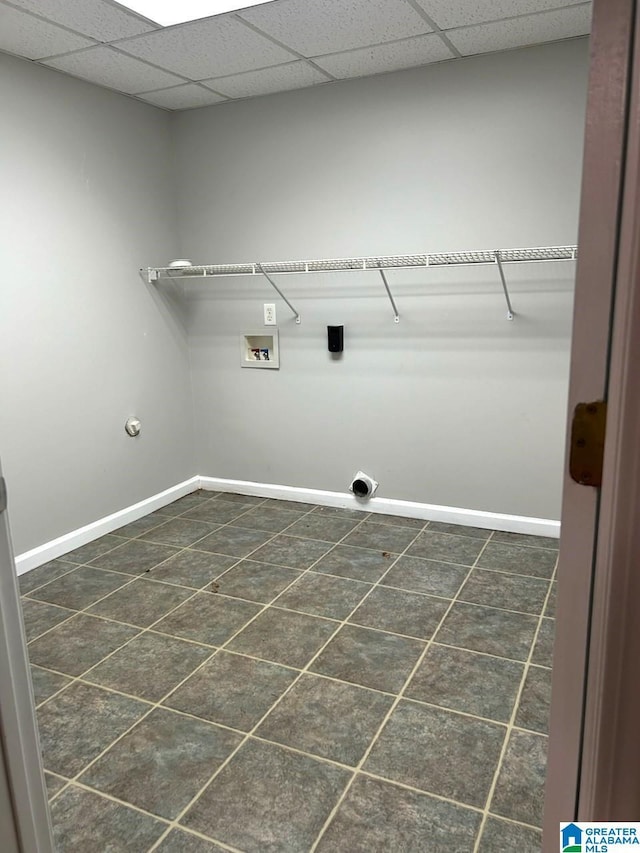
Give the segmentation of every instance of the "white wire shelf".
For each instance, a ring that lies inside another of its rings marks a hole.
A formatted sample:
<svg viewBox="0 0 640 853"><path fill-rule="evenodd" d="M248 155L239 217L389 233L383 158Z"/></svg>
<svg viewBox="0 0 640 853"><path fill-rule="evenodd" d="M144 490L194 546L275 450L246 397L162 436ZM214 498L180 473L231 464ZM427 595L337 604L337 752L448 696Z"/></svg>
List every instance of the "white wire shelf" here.
<svg viewBox="0 0 640 853"><path fill-rule="evenodd" d="M210 278L245 276L261 276L267 279L293 312L299 324L300 316L275 283L272 276L279 275L340 272L351 271L379 271L393 309L395 322L399 322L399 315L391 293L385 271L391 270L454 266L471 266L494 265L498 268L508 309L508 319L513 319L513 313L503 268L506 264L577 260L577 246L560 246L481 250L456 252L309 260L234 264L214 264L194 265L182 268L168 267L149 267L140 271L147 282L151 283L165 279Z"/></svg>

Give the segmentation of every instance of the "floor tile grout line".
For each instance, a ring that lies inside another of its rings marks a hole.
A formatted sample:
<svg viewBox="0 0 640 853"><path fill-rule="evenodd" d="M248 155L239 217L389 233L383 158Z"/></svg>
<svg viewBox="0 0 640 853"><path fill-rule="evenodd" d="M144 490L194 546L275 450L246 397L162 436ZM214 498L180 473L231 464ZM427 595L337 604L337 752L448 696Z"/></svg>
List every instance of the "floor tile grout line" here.
<svg viewBox="0 0 640 853"><path fill-rule="evenodd" d="M114 572L114 574L122 574L131 578L129 581L124 583L119 587L87 605L83 609L75 611L73 615L62 621L56 625L34 638L29 642L33 642L58 627L63 625L79 614L84 614L96 618L101 618L106 621L114 622L120 624L127 625L138 630L139 632L136 636L132 637L126 642L103 658L87 670L80 674L85 674L121 649L134 639L136 639L143 633L150 630L172 612L195 597L198 593L203 591L203 589L193 590L191 588L183 587L186 589L192 590L192 594L190 595L183 601L168 611L148 626L142 628L131 623L125 623L118 620L112 619L92 613L89 613L89 608L93 607L116 592L119 592L132 584L136 580L145 579L144 576L147 572L142 574L130 575L126 575L123 573ZM163 565L169 560L176 556L183 551L189 549L185 548L181 548L176 553L171 555L164 560L160 562L149 570L150 571ZM227 569L224 570L221 574L216 576L216 579L224 574L232 568L235 568L243 559L247 559L247 557L238 557L233 565ZM277 534L275 534L263 544L268 544ZM250 553L255 553L261 546L259 546ZM233 557L235 555L220 555L223 556ZM100 567L86 566L90 568L98 568ZM104 571L112 571L109 569L101 569ZM210 500L214 500L217 498L213 498ZM134 540L126 540L130 542ZM170 637L174 635L166 635Z"/></svg>
<svg viewBox="0 0 640 853"><path fill-rule="evenodd" d="M86 676L103 661L101 661L81 676L74 677L37 665L41 669L56 675L60 675L70 680L68 684L37 705L38 709L76 682L92 687L96 687L115 694L153 706L156 700L96 681L90 680ZM448 712L454 715L477 720L506 728L508 721L483 716L432 702L411 697L405 697L404 701ZM211 653L185 677L189 678L197 672L201 667L210 662L217 652L222 651L226 654L247 658L254 661L282 667L298 674L305 674L303 670L284 664L276 664L272 661L244 653L217 647L200 645ZM399 694L360 684L314 671L308 675L327 681L367 692L372 692L394 700ZM210 723L244 735L249 734L245 730L166 704L166 700L181 685L177 684L159 702L163 702L162 707L188 717ZM535 734L546 734L523 726L514 725L514 729ZM343 765L339 762L333 762L352 769L353 765ZM534 664L530 664L535 668L548 669ZM319 758L323 757L312 753L305 753ZM50 769L46 771L60 776ZM172 635L162 635L173 639ZM270 740L261 736L260 740ZM270 741L279 745L278 741ZM523 662L518 662L523 666Z"/></svg>
<svg viewBox="0 0 640 853"><path fill-rule="evenodd" d="M462 588L470 576L474 568L491 539L490 535L483 545L464 579L459 586L457 591L433 632L430 639L426 644L396 697L370 741L368 746L353 772L352 776L328 817L311 847L309 853L314 853L327 830L333 821L353 784L390 718L402 699L407 688L415 674L425 658L436 636L453 607Z"/></svg>
<svg viewBox="0 0 640 853"><path fill-rule="evenodd" d="M178 588L187 589L193 593L190 596L179 603L146 628L111 617L104 616L100 614L89 613L88 609L103 599L100 599L88 605L84 610L76 611L71 616L55 625L42 634L34 638L29 642L34 642L46 634L67 623L75 616L80 615L86 615L104 621L113 623L131 628L138 632L121 646L114 650L77 676L71 675L60 670L45 666L39 663L32 664L37 667L65 677L71 681L79 680L83 680L85 676L100 665L125 647L134 640L138 639L141 635L148 632L180 641L204 648L218 650L222 647L165 632L157 629L157 625L175 610L194 598L196 594L204 592L210 594L204 588L198 589L189 588L176 585ZM483 652L452 644L439 642L433 639L433 634L429 639L378 628L349 621L347 624L368 630L421 642L430 642L434 645L461 650L471 654L483 655L502 660L506 660L521 664L525 663L523 661ZM303 615L338 623L342 626L342 621L335 618L322 615L306 613L306 611L296 610L276 604L276 598L267 603L258 602L248 599L241 599L237 597L216 593L221 598L227 598L244 602L265 608L273 606L275 609ZM237 654L263 662L272 663L274 662L267 659L256 656L225 649L228 653ZM520 611L505 611L520 615L530 616L533 618L552 618L550 617L545 617L543 612L539 614L524 613ZM302 575L313 570L301 570L299 577L293 579L291 584L280 592L286 593L290 587L299 581ZM40 707L65 689L71 685L67 684L55 693L37 705ZM133 576L129 582L114 591L118 592L128 586L134 581L141 579L137 576ZM438 598L436 600L452 602L455 599L447 599L443 597L431 596L427 594L417 593L428 597ZM359 602L351 612L351 616L356 611L368 596L368 593ZM234 568L243 561L239 560L221 574L224 574ZM543 669L550 669L542 664L533 663L532 665ZM333 679L346 684L351 684L354 682L347 682L340 679ZM387 587L380 583L383 589L397 589L393 587ZM297 667L285 665L283 666L299 671ZM377 691L389 695L397 695L386 691ZM375 585L366 583L372 588L368 591L372 592ZM402 588L396 588L400 591L413 592ZM260 615L262 611L259 611L254 618ZM475 605L480 607L484 607L487 605ZM108 592L105 598L112 594ZM95 684L98 682L88 682L87 683ZM464 601L456 603L469 603ZM376 689L368 687L367 689ZM391 565L387 571L391 569ZM350 615L347 619L351 619Z"/></svg>
<svg viewBox="0 0 640 853"><path fill-rule="evenodd" d="M550 595L552 587L550 583L532 640L528 656L524 666L514 704L501 750L488 793L483 811L483 815L474 847L474 853L479 853L479 847L498 782L517 716L524 688L529 671L544 616L544 612ZM552 580L557 570L558 557L556 561L552 575ZM542 736L541 733L535 733Z"/></svg>
<svg viewBox="0 0 640 853"><path fill-rule="evenodd" d="M428 522L426 522L418 529L416 529L415 535L411 541L404 550L401 554L394 554L394 560L390 564L383 574L374 584L370 584L367 582L359 581L355 579L346 579L351 581L364 583L368 585L369 589L366 595L362 598L345 619L340 621L336 620L332 620L338 623L336 630L329 638L324 645L314 656L308 663L304 670L299 671L297 678L292 683L289 688L290 690L301 676L312 663L315 659L322 651L326 646L335 636L337 632L347 621L373 590L375 586L381 585L381 582L386 575L397 561L411 546L422 532L428 527ZM278 594L275 599L265 605L261 607L260 611L235 634L227 640L225 644L231 642L235 637L239 633L246 628L248 624L260 615L267 609L271 606L275 606L276 609L283 609L290 610L290 608L282 608L282 606L277 604L277 600L279 596L283 594L306 573L312 571L317 562L327 556L336 547L343 541L342 539L334 543L324 543L331 546L328 551L324 554L308 568L304 570L300 570L299 567L295 567L296 571L299 571L300 573L297 577L293 579L292 583L290 584ZM170 692L166 695L169 696L183 684L185 680L192 677L198 669L210 662L217 653L217 651L221 650L221 646L217 648L209 646L205 644L200 644L195 641L194 640L194 644L213 649L212 650L212 654L207 657L198 667L188 674L188 675L180 684L173 687ZM136 636L131 638L128 642L130 642L138 637L143 633L152 630L155 625L157 625L157 622L161 621L171 612L178 607L190 600L199 592L205 591L204 587L202 587L195 589L188 587L183 587L181 588L192 590L192 594L186 599L166 614L163 615L160 619L153 623L147 628L139 632ZM233 569L240 563L244 560L250 560L251 556L261 547L263 547L263 544L256 549L244 557L238 558L234 564L228 568L223 571L220 575L216 576L218 578L222 576ZM116 649L114 652L104 658L80 676L76 677L71 677L71 681L77 680L82 682L85 674L90 672L101 663L117 651ZM155 580L151 578L145 578L145 574L141 575L139 574L137 575L129 576L130 580L118 589L123 589L131 584L134 580L138 579ZM343 539L347 537L356 530L363 523L370 517L369 514L364 514L364 517L349 531L345 535ZM254 730L261 724L264 719L275 707L288 691L288 689L277 701L258 722L254 728ZM297 519L291 522L290 526L295 524L307 515L314 513L319 507L314 506ZM447 613L451 608L452 604L455 602L459 595L460 590L468 578L470 572L473 567L468 571L464 582L458 587L458 592L454 598L450 600L450 604ZM182 548L178 547L176 554L172 555L157 565L161 565L168 560L180 553L190 550L190 545ZM277 532L270 536L264 544L265 545L274 540L273 539L282 534L286 534L287 527L282 530ZM342 681L341 679L335 679L329 676L324 676L320 673L314 673L319 677L354 686L351 682ZM301 754L308 755L312 758L322 761L322 760L329 761L329 763L336 763L324 758L321 756L316 756L312 754L299 750L293 750L295 751L299 751ZM542 611L538 617L539 623L542 618L544 618L544 614L548 600L550 590L552 589L550 585L545 600L545 604ZM285 744L277 744L277 742L268 741L267 739L256 736L253 738L257 740L262 740L266 742L273 743L283 748L287 749L293 749ZM414 590L406 590L409 592L413 592L420 595L424 595L428 597L437 598L443 600L449 600L445 598L438 596L433 596L427 593L420 593ZM217 529L227 526L233 526L238 517L228 522L223 525L218 525ZM64 573L65 575L73 571L83 564L70 564L69 571ZM249 509L247 509L243 515L247 512L249 512L257 507L265 504L265 501L261 501L263 502L257 504L251 505ZM425 650L424 654L432 643L434 642L433 638L439 627L431 634L431 640L429 641ZM152 707L151 707L147 713L151 713L151 711L167 698L166 696L161 699ZM415 789L416 791L438 797L439 796L427 791L423 791L422 789ZM315 540L314 537L296 537L304 540L321 541L325 540ZM486 545L490 541L492 534L490 534L489 539L487 539L477 559L479 558ZM253 657L249 655L243 655L243 653L233 652L230 650L226 650L232 654L238 654L242 656L249 657ZM217 495L210 499L207 499L206 502L209 502L209 500L215 500L219 497L223 497L223 495ZM375 688L368 688L361 685L354 685L363 689L375 690ZM221 766L216 773L212 778L205 787L207 787L213 779L222 768ZM385 780L394 784L398 784L402 786L402 783L399 783L394 780ZM506 725L503 723L498 722L500 721L489 720L489 722L493 722L499 725ZM537 579L544 580L550 584L552 582L553 578L549 579L545 579L537 578ZM372 630L376 630L380 631L380 629L373 628L369 626L360 626ZM243 742L246 742L247 738L252 736L250 732L249 734L244 737ZM412 675L410 675L402 690L405 689ZM411 637L411 639L416 639L424 643L424 638L415 638ZM136 721L136 724L146 717L147 715L146 713L143 717ZM395 694L387 694L383 691L375 691L382 693L386 695L392 696ZM96 601L87 606L85 610L98 602ZM83 768L82 773L91 766L91 762L87 767ZM416 701L420 704L425 704L429 705L431 703L422 703L417 700L410 700L412 701ZM178 709L169 709L179 713L185 713L178 710ZM222 724L217 724L213 721L205 721L215 725L220 725ZM117 741L117 740L109 745L108 749L110 749ZM53 796L56 797L61 793L62 793L62 789ZM190 512L194 507L185 510L185 513ZM456 713L455 709L444 709L444 710L453 711L451 712ZM34 592L41 587L37 587L29 592ZM363 771L364 775L376 775L374 774L369 774L365 771ZM389 633L393 634L395 632L382 631L382 633ZM203 719L194 715L194 718L199 720ZM485 720L486 718L477 717L477 719ZM307 614L309 615L317 618L315 614ZM96 567L92 566L91 568L96 568L100 569L102 567ZM103 569L106 571L112 571L114 570L108 569ZM343 579L345 579L340 576L331 576L336 577ZM462 714L468 716L475 717L475 715L470 715ZM107 593L106 597L114 593ZM226 596L230 598L235 598L235 596ZM173 585L180 587L182 585L176 584ZM131 697L138 700L139 700L139 697ZM400 525L387 525L391 527ZM467 805L466 808L474 808ZM444 706L433 706L440 708ZM120 547L121 542L119 545L113 547ZM366 549L369 550L379 550L377 549ZM131 626L135 627L139 629L139 626ZM257 658L255 660L261 660L263 659ZM115 690L112 692L121 692L116 690ZM71 784L72 780L66 784ZM337 513L336 518L340 517ZM167 636L176 636L174 635L164 635ZM446 612L443 618L443 620L446 616ZM294 666L290 668L295 670ZM66 679L70 677L65 675ZM148 700L142 700L144 701L148 703ZM238 750L242 744L239 744ZM227 761L232 757L230 755ZM117 621L115 620L107 620L108 621ZM158 543L163 545L166 543ZM258 602L250 602L255 604ZM469 602L470 604L474 604L473 602ZM518 613L521 611L513 611ZM40 668L46 669L46 667L42 667ZM352 546L355 547L362 547L360 546ZM325 573L317 573L320 574L327 574ZM99 601L103 599L102 598L97 600ZM485 605L477 605L480 606L487 606ZM166 834L162 837L166 837L167 832ZM110 688L103 688L108 690ZM124 737L126 733L121 736ZM383 779L386 777L379 777ZM464 806L466 804L459 804ZM205 838L208 836L201 836ZM161 842L162 838L158 840ZM328 618L326 617L319 617L322 618ZM399 635L402 636L408 636L406 635ZM185 639L183 638L176 638L179 639ZM494 657L500 657L498 656L491 656ZM64 687L70 686L69 684ZM124 695L130 695L128 694L121 694ZM192 545L197 543L191 543ZM192 550L198 550L197 548ZM288 568L294 568L293 566ZM403 589L402 587L397 589ZM82 610L77 612L83 612ZM297 610L292 612L298 612ZM355 623L347 623L349 624L353 624ZM123 644L127 646L127 643ZM186 716L192 716L187 714ZM98 756L97 758L94 760L98 760ZM410 787L409 785L404 787ZM414 529L412 528L406 528L409 529ZM98 617L101 618L106 618L104 617ZM233 731L239 731L237 730L232 730ZM65 576L63 575L58 577ZM397 704L397 702L393 704ZM505 820L509 820L508 818ZM519 822L515 821L517 823Z"/></svg>
<svg viewBox="0 0 640 853"><path fill-rule="evenodd" d="M192 593L197 592L210 592L206 589L210 584L219 580L226 574L237 567L248 558L238 558L233 555L216 554L216 556L223 556L229 559L235 559L236 562L208 581L201 587L192 587L163 579L158 579L146 576L148 573L133 576L129 575L122 575L134 579L156 584L172 586L181 589L187 590ZM529 610L517 610L512 608L502 607L498 607L494 605L478 602L469 601L461 597L459 592L458 597L458 602L469 606L487 608L515 614L526 615L538 618L542 613ZM263 563L263 565L288 569L299 572L302 574L309 572L318 576L335 578L353 583L371 586L374 584L369 581L363 581L359 579L345 577L338 575L334 575L327 572L317 572L311 569L301 569L277 564ZM409 593L411 594L443 601L449 601L450 599L443 595L437 595L434 593L427 593L407 587L392 586L392 585L381 583L379 584L386 589ZM86 612L88 615L95 616L100 614L90 613L89 609L102 600L101 598L87 605L81 610L77 610L68 606L55 603L47 600L31 598L28 594L21 598L31 601L63 609L73 609L75 613ZM215 593L222 597L254 604L263 604L255 599L246 598L239 595L233 595L229 593ZM314 616L318 616L318 614L310 613L306 611L280 605L276 605L277 607L295 612L299 612ZM32 638L29 642L32 642L40 638L43 634L53 630L63 624L63 620L36 637ZM535 579L550 586L553 582L552 578L547 579L541 578L534 578L531 576L526 576L531 579ZM106 617L102 616L99 618L104 618L108 620L137 627L131 623L127 623L112 617ZM126 583L107 594L107 597L120 591L130 584ZM89 567L101 571L113 574L121 574L110 569L101 569L97 567ZM318 618L325 618L334 621L340 621L333 617L323 615ZM545 593L542 615L544 615L544 610L547 600L547 596ZM167 560L152 568L162 567ZM513 577L520 578L525 576L521 575L513 575L509 573ZM399 634L399 636L406 636L410 638L414 635L409 635ZM270 605L275 603L275 599L271 599ZM399 632L387 631L385 632L394 634ZM405 555L397 555L398 559ZM384 629L378 629L372 628L372 630L386 630ZM178 554L168 558L168 561ZM462 566L457 566L460 568L469 568ZM183 551L190 550L186 547ZM300 580L300 576L294 580ZM334 543L325 542L329 545ZM364 625L363 627L372 627ZM329 551L324 556L328 555Z"/></svg>
<svg viewBox="0 0 640 853"><path fill-rule="evenodd" d="M205 660L176 685L175 685L155 703L150 703L149 709L130 726L118 737L108 744L108 746L97 755L86 765L70 780L68 784L72 784L78 781L79 777L87 771L94 764L108 751L112 748L129 733L136 726L150 715L153 711L162 706L162 703L179 688L200 669L207 663L214 658L217 654L226 644L230 642L242 631L269 607L269 605L265 605L246 623L220 646L212 649L212 654L208 656ZM176 609L189 601L197 595L199 591L195 591L192 595L166 613L156 621L133 637L99 661L79 676L74 678L74 681L81 681L81 679L99 665L126 646L133 640L150 630L155 625ZM72 686L69 684L43 702L39 707L41 707L54 698L54 696ZM231 755L234 755L242 744L246 741L248 736L244 736L236 749L232 751ZM159 838L157 843L161 842L171 829L169 829ZM139 576L134 576L129 583L125 584L121 589L133 582ZM265 544L272 541L278 534L269 538ZM264 546L260 545L250 553L254 553L258 549ZM295 677L293 684L297 681L302 673ZM224 761L222 767L227 763L228 759ZM92 687L97 687L89 682L88 682ZM292 581L293 584L298 578ZM165 707L164 710L171 710ZM155 845L150 849L155 849ZM87 606L93 606L95 603ZM177 824L178 818L175 819ZM104 595L104 598L109 597Z"/></svg>
<svg viewBox="0 0 640 853"><path fill-rule="evenodd" d="M173 826L179 826L179 822L216 778L220 774L268 716L308 671L311 665L346 623L348 618L358 607L354 607L343 621L337 625L333 632L310 659L305 666L283 692L259 719L251 729L215 772L174 820ZM324 554L316 560L296 579L278 594L283 594L315 565L335 549L342 541L364 523L364 519L359 522ZM170 828L150 849L149 853L156 850L171 830ZM415 541L426 526L426 523L416 534L407 547ZM273 601L262 609L254 618L256 618L272 606ZM399 554L391 563L383 575L392 568L399 558ZM359 606L371 592L375 586L373 584L371 588L357 606ZM222 649L235 638L231 636L221 648ZM242 628L243 631L250 622Z"/></svg>
<svg viewBox="0 0 640 853"><path fill-rule="evenodd" d="M199 549L194 546L211 534L207 535L185 546L156 542L148 542L139 537L121 537L123 542L86 563L70 563L71 569L61 575L56 577L25 593L21 593L21 597L30 598L36 592L54 582L72 571L83 567L112 573L129 575L130 573L117 569L93 565L93 561L101 558L112 551L128 542L140 542L143 544L155 544L162 547L172 547L177 549L176 553L171 555L150 569L142 573L138 573L135 577L144 577L164 563L185 551L195 551L198 553L225 556L230 556L218 552L214 552L203 549ZM480 571L489 571L498 574L504 574L509 576L522 577L535 580L550 582L551 577L546 577L539 575L533 575L491 567L474 567ZM428 563L437 563L443 565L449 565L467 569L465 568L469 567L463 564L445 560L434 560L430 558L418 557L413 555L409 555L413 559L424 561ZM263 504L251 505L251 507L239 516L221 524L216 523L216 529L212 532L216 532L224 527L230 526L234 527L236 519ZM492 531L490 537L486 540L481 540L470 537L461 537L457 534L440 534L450 536L457 536L460 538L472 539L472 541L484 541L486 545L496 531ZM374 548L369 548L365 546L356 546L342 543L343 547L356 548L367 550L377 551L380 549ZM272 533L272 531L266 531L259 528L241 528L259 531L266 533ZM431 522L426 522L420 532L425 532ZM314 506L314 509L307 511L304 515L312 514L319 508ZM292 538L299 538L304 540L313 539L313 537L298 537L292 536ZM285 532L286 528L272 535L279 535ZM361 521L365 521L369 518L371 514L367 514ZM267 565L282 565L275 563L270 563L263 561ZM397 527L400 525L393 525L389 524L384 526L393 527ZM327 542L327 540L319 540L315 539L312 541ZM181 516L167 519L169 520L175 520ZM550 552L555 549L542 549ZM413 529L411 528L406 528L399 526L403 529ZM287 569L293 567L283 566ZM150 576L148 580L154 580ZM169 581L163 581L167 583L172 583ZM64 561L62 557L59 561ZM42 599L33 599L39 601ZM531 548L535 546L527 546Z"/></svg>

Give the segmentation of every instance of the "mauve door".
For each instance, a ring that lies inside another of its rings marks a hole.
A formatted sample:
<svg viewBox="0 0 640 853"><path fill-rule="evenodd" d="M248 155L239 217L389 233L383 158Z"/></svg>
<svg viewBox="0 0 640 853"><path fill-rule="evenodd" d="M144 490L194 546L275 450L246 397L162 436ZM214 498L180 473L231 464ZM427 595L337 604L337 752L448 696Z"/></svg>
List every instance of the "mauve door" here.
<svg viewBox="0 0 640 853"><path fill-rule="evenodd" d="M560 821L595 819L585 804L584 754L595 734L585 729L585 709L603 684L588 678L590 655L603 627L593 620L594 593L605 568L598 557L598 538L602 539L601 512L609 498L603 489L574 483L568 472L571 417L576 404L608 399L609 404L606 445L616 440L612 428L618 417L611 395L610 359L614 310L623 298L626 284L619 281L622 197L625 186L629 136L629 101L631 89L636 0L594 0L579 236L569 398L569 411L558 582L558 599L553 668L553 682L543 844L544 853L557 853ZM625 820L639 819L628 815Z"/></svg>

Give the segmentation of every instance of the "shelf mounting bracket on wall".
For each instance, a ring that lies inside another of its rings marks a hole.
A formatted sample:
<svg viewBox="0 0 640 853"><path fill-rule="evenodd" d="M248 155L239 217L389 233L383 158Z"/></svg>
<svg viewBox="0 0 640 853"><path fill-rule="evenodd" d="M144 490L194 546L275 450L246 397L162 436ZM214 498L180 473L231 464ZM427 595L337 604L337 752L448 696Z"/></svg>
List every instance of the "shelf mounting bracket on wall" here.
<svg viewBox="0 0 640 853"><path fill-rule="evenodd" d="M257 262L255 265L256 269L263 275L291 310L295 317L296 324L300 324L301 320L300 315L288 299L284 295L270 275L265 270L261 263Z"/></svg>
<svg viewBox="0 0 640 853"><path fill-rule="evenodd" d="M511 303L507 285L499 250L495 250L495 257L501 279L508 310L507 313L507 320L514 320L514 314Z"/></svg>
<svg viewBox="0 0 640 853"><path fill-rule="evenodd" d="M400 321L400 318L396 304L390 290L388 282L383 269L378 269L386 290L387 294L392 306L394 314L394 321L397 325Z"/></svg>

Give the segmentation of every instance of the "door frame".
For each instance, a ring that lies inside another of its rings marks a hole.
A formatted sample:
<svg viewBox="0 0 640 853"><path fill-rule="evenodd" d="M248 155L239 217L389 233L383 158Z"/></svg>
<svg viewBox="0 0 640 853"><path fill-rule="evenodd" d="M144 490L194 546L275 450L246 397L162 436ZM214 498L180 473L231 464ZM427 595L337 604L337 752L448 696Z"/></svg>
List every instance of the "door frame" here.
<svg viewBox="0 0 640 853"><path fill-rule="evenodd" d="M577 484L571 479L565 464L557 612L543 842L544 853L558 851L559 821L586 820L637 820L640 788L637 753L634 749L635 782L630 781L629 763L617 764L627 750L621 736L630 737L629 692L623 673L633 659L624 649L635 626L628 613L633 604L627 593L632 591L633 548L640 554L640 538L630 522L640 513L640 457L633 441L639 428L638 385L630 369L640 350L637 279L640 268L638 233L639 172L638 95L638 54L636 0L594 0L585 142L569 395L568 460L572 412L578 403L607 399L608 409L602 489ZM612 799L620 794L621 781L628 786L627 809ZM636 661L640 655L640 645L635 637Z"/></svg>
<svg viewBox="0 0 640 853"><path fill-rule="evenodd" d="M0 466L0 776L0 817L2 824L3 853L54 853L52 835L36 721L34 699L27 655L25 637L6 507L6 489Z"/></svg>

